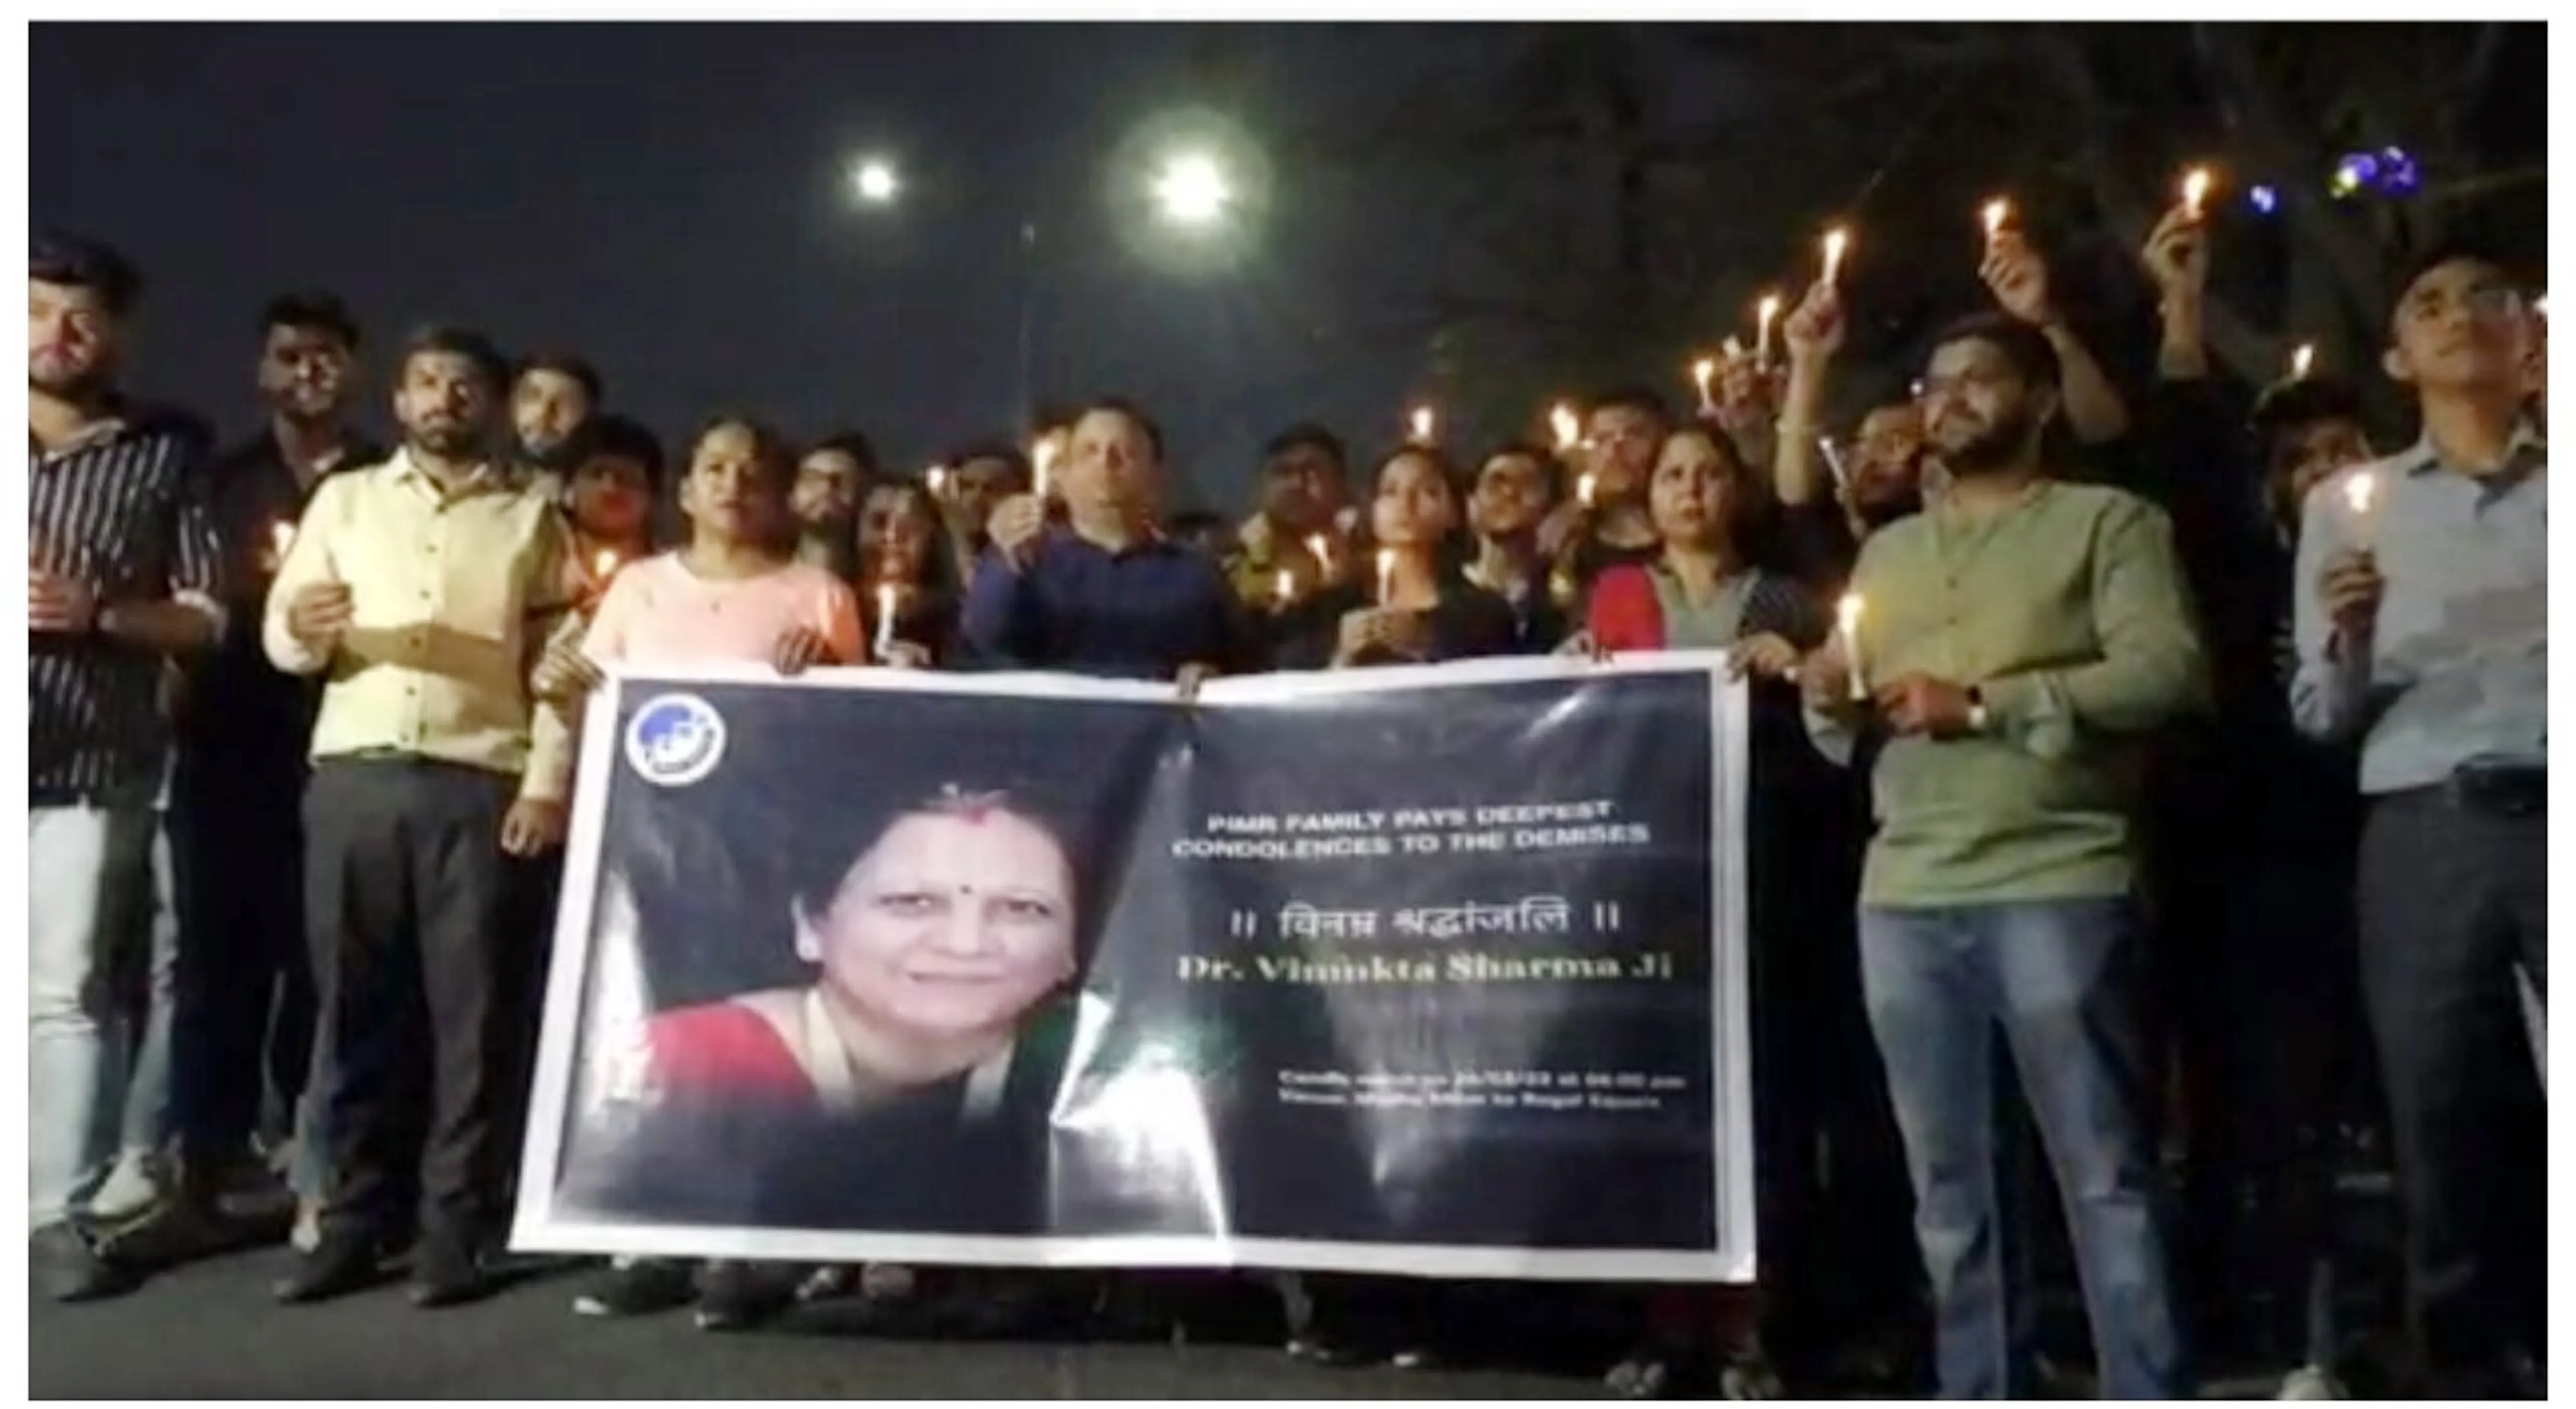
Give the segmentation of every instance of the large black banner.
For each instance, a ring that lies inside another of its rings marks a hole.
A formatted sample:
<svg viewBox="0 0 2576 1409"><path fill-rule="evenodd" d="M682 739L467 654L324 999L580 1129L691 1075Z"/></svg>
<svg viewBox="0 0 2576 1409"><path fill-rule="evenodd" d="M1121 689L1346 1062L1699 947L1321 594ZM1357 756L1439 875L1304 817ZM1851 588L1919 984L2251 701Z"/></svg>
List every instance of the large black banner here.
<svg viewBox="0 0 2576 1409"><path fill-rule="evenodd" d="M1038 1265L1242 1265L1467 1276L1742 1281L1754 1270L1745 982L1744 701L1710 660L1671 657L1608 664L1538 661L1224 680L1185 706L1166 687L1042 677L859 671L620 678L592 705L514 1241L541 1250Z"/></svg>

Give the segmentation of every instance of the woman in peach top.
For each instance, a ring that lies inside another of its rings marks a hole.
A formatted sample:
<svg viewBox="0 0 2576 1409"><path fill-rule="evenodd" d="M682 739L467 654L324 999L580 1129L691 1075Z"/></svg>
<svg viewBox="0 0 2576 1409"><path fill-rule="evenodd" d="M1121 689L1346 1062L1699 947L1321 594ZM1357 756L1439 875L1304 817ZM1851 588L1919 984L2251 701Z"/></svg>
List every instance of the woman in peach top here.
<svg viewBox="0 0 2576 1409"><path fill-rule="evenodd" d="M786 499L794 470L778 437L759 423L735 416L717 416L700 428L681 487L681 505L691 524L690 542L678 550L618 568L584 632L558 637L536 675L538 695L567 706L598 685L606 663L663 664L714 661L767 661L789 674L817 664L857 664L863 659L858 602L848 586L825 571L795 561Z"/></svg>
<svg viewBox="0 0 2576 1409"><path fill-rule="evenodd" d="M555 640L535 676L536 693L560 707L571 707L601 682L606 663L667 664L714 661L767 661L786 674L819 664L856 664L862 660L859 608L851 588L825 570L796 561L789 501L795 470L782 441L767 427L740 416L720 415L704 423L696 437L679 494L692 531L686 547L616 569L584 631L577 626ZM693 1295L690 1265L667 1259L618 1259L576 1297L575 1310L587 1315L636 1315L684 1303ZM716 1329L758 1321L793 1287L790 1272L738 1263L713 1263L700 1279L698 1319L702 1328Z"/></svg>

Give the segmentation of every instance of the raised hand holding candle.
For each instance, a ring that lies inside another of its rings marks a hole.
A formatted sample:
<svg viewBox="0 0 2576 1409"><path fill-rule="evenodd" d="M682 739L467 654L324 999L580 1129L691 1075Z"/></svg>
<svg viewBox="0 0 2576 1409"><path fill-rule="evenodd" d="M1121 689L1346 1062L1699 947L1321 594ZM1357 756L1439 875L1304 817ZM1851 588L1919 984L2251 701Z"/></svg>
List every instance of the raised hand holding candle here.
<svg viewBox="0 0 2576 1409"><path fill-rule="evenodd" d="M1838 226L1826 231L1822 241L1822 282L1828 285L1836 284L1841 266L1848 250L1850 238L1846 228Z"/></svg>
<svg viewBox="0 0 2576 1409"><path fill-rule="evenodd" d="M1757 338L1756 351L1757 365L1766 367L1770 364L1773 339L1773 330L1782 306L1781 296L1767 293L1760 300L1757 309Z"/></svg>
<svg viewBox="0 0 2576 1409"><path fill-rule="evenodd" d="M1552 409L1550 418L1557 449L1561 454L1576 449L1580 438L1580 419L1571 404L1560 402ZM1706 391L1703 385L1702 395L1705 400Z"/></svg>
<svg viewBox="0 0 2576 1409"><path fill-rule="evenodd" d="M881 582L876 589L877 618L873 654L880 663L888 661L893 643L896 617L897 589L893 582Z"/></svg>
<svg viewBox="0 0 2576 1409"><path fill-rule="evenodd" d="M1380 548L1376 556L1377 578L1377 600L1380 606L1388 605L1392 595L1392 582L1396 556L1392 548Z"/></svg>
<svg viewBox="0 0 2576 1409"><path fill-rule="evenodd" d="M1844 651L1848 678L1848 698L1856 703L1869 699L1858 633L1858 629L1864 606L1863 599L1858 593L1845 593L1837 603L1837 632Z"/></svg>
<svg viewBox="0 0 2576 1409"><path fill-rule="evenodd" d="M2213 184L2212 175L2207 167L2194 167L2184 175L2181 187L2181 204L2184 211L2190 218L2197 220L2204 215L2205 203Z"/></svg>

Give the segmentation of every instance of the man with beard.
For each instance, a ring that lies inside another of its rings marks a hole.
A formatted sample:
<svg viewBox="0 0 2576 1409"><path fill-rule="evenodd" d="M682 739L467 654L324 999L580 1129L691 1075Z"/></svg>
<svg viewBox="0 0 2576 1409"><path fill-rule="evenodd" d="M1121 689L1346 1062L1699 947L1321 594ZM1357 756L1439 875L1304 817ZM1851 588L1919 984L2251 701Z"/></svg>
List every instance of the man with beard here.
<svg viewBox="0 0 2576 1409"><path fill-rule="evenodd" d="M2532 1055L2518 1048L2517 982L2545 1000L2547 901L2547 491L2545 442L2525 417L2523 300L2493 260L2456 247L2426 254L2399 287L2384 370L2414 392L2424 433L2412 448L2342 473L2310 491L2301 521L2295 574L2297 670L2289 695L2296 725L2313 739L2357 741L2364 807L2358 894L2360 982L2391 1115L2416 1332L2436 1396L2469 1398L2536 1392L2529 1348L2545 1345L2534 1284L2516 1286L2536 1230L2516 1182L2535 1163L2515 1148L2527 1131Z"/></svg>
<svg viewBox="0 0 2576 1409"><path fill-rule="evenodd" d="M183 925L175 1076L186 1189L191 1205L251 1214L276 1188L253 1142L277 1151L297 1126L293 1113L304 1089L313 1025L313 984L302 916L302 836L298 808L318 691L312 681L278 672L261 651L259 622L266 591L308 499L326 475L373 464L382 456L349 421L360 330L338 297L317 293L279 296L263 309L257 383L270 412L261 434L216 461L206 487L227 555L227 630L192 681L177 718L181 752L174 784L174 851Z"/></svg>
<svg viewBox="0 0 2576 1409"><path fill-rule="evenodd" d="M2044 471L2042 437L2059 412L2056 354L2028 324L1991 315L1955 326L1936 343L1926 380L1927 431L1951 478L1940 503L1871 537L1855 570L1857 644L1839 640L1809 660L1800 677L1819 744L1840 755L1865 722L1890 735L1873 771L1878 829L1865 864L1860 913L1862 985L1916 1187L1916 1228L1934 1299L1939 1388L1946 1398L2028 1393L2034 1366L2008 1302L1995 1172L1994 1032L1999 1025L2064 1191L2105 1397L2176 1397L2189 1391L2168 1288L2164 1213L2152 1134L2154 1070L2146 1038L2127 757L2150 731L2201 704L2205 673L2165 516L2125 491L2053 482Z"/></svg>
<svg viewBox="0 0 2576 1409"><path fill-rule="evenodd" d="M526 358L518 365L512 380L510 413L519 457L540 471L536 484L551 502L560 502L573 468L570 457L577 449L576 432L597 413L604 399L603 383L596 369L583 358L569 353L547 353Z"/></svg>
<svg viewBox="0 0 2576 1409"><path fill-rule="evenodd" d="M1487 456L1476 475L1466 504L1468 524L1477 544L1477 554L1464 573L1470 582L1502 597L1512 606L1519 649L1528 654L1554 650L1570 629L1563 607L1553 596L1554 576L1538 545L1539 526L1562 495L1562 466L1536 444L1506 443Z"/></svg>
<svg viewBox="0 0 2576 1409"><path fill-rule="evenodd" d="M1319 423L1301 422L1275 434L1263 449L1261 465L1261 507L1237 531L1239 550L1228 563L1228 574L1238 598L1253 610L1269 609L1280 601L1279 574L1290 573L1291 600L1310 596L1334 580L1333 569L1346 567L1349 548L1336 514L1346 498L1346 453L1340 438Z"/></svg>
<svg viewBox="0 0 2576 1409"><path fill-rule="evenodd" d="M856 582L858 546L855 530L858 506L865 501L880 468L874 446L864 434L853 430L837 432L814 445L798 463L789 503L799 533L798 560L824 570L846 582Z"/></svg>
<svg viewBox="0 0 2576 1409"><path fill-rule="evenodd" d="M1838 290L1830 283L1813 286L1781 326L1790 369L1774 448L1774 489L1782 511L1784 567L1818 590L1831 591L1848 579L1860 547L1875 532L1922 509L1927 459L1921 410L1910 400L1887 402L1864 415L1848 453L1831 450L1822 434L1830 365L1844 344L1847 328ZM1824 483L1819 468L1834 470L1834 483ZM1820 459L1838 455L1842 462L1820 464Z"/></svg>
<svg viewBox="0 0 2576 1409"><path fill-rule="evenodd" d="M1006 500L1029 493L1032 483L1031 463L1016 447L999 441L973 443L951 453L946 462L946 472L935 496L951 537L952 557L959 570L957 589L961 594L971 585L976 565L990 543L988 528L994 511Z"/></svg>
<svg viewBox="0 0 2576 1409"><path fill-rule="evenodd" d="M195 422L128 404L115 386L128 322L141 284L130 263L104 244L43 234L31 248L29 405L30 853L30 1155L31 1262L46 1293L64 1301L115 1295L134 1286L135 1271L93 1245L87 1199L106 1164L125 1094L128 1015L151 948L137 898L159 897L154 856L170 741L159 689L168 660L209 648L222 631L220 547L197 468L205 437Z"/></svg>
<svg viewBox="0 0 2576 1409"><path fill-rule="evenodd" d="M318 1241L276 1291L288 1303L324 1300L363 1287L404 1229L397 1194L417 1167L420 1243L412 1262L414 1304L442 1307L477 1295L506 1151L494 1127L508 1105L500 1084L516 1069L521 929L511 923L529 879L525 862L561 841L571 762L566 727L554 710L532 709L529 668L571 602L574 575L561 516L524 471L490 452L505 368L488 342L474 333L432 328L413 337L399 363L393 407L406 442L384 465L327 479L315 493L267 598L263 644L280 670L327 678L312 741L313 774L306 794L308 927L321 972L316 1101L328 1159ZM408 1106L428 1090L425 1132Z"/></svg>

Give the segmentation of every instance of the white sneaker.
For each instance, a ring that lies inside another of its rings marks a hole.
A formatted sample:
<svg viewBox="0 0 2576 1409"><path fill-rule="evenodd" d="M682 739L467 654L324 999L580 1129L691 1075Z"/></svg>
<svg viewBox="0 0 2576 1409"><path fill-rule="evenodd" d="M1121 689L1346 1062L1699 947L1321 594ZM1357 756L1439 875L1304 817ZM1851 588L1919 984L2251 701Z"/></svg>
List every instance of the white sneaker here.
<svg viewBox="0 0 2576 1409"><path fill-rule="evenodd" d="M2283 1401L2312 1400L2341 1400L2348 1397L2344 1388L2327 1369L2313 1365L2299 1367L2285 1377L2276 1399Z"/></svg>
<svg viewBox="0 0 2576 1409"><path fill-rule="evenodd" d="M160 1188L150 1152L127 1149L89 1200L88 1216L95 1223L109 1225L121 1223L148 1211L160 1199Z"/></svg>

